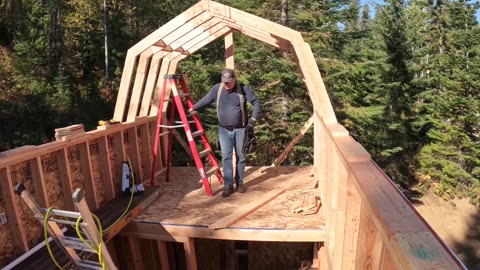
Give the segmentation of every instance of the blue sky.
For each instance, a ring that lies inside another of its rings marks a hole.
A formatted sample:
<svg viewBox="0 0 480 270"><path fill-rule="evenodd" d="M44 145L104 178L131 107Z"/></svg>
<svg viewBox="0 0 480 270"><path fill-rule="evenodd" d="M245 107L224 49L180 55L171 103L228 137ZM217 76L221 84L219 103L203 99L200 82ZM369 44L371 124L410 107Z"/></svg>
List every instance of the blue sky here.
<svg viewBox="0 0 480 270"><path fill-rule="evenodd" d="M379 3L379 4L383 3L383 0L362 0L360 1L361 5L362 5L366 3L373 5L375 3ZM477 21L479 21L480 23L480 9L478 10L477 11L476 15L477 17ZM374 10L372 8L372 14L374 14Z"/></svg>

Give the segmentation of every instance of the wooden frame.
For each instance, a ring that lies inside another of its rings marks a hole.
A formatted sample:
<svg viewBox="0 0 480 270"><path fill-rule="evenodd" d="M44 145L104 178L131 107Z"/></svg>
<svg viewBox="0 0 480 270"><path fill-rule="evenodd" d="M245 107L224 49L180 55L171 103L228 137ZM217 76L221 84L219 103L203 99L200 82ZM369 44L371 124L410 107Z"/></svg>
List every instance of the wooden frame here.
<svg viewBox="0 0 480 270"><path fill-rule="evenodd" d="M14 251L30 249L27 236L27 229L21 219L21 207L12 192L13 183L12 170L15 166L26 167L31 174L35 195L42 207L50 205L42 161L42 156L55 155L66 207L70 208L74 204L67 200L73 189L72 177L75 172L70 166L68 152L71 147L78 147L80 155L80 171L87 194L87 201L93 211L98 207L102 198L94 188L97 183L103 187L105 199L109 199L120 193L121 165L128 155L132 160L134 171L140 178L149 176L148 166L151 156L152 128L158 112L158 102L164 74L175 72L179 62L214 40L225 36L226 52L226 66L234 67L232 31L236 31L294 54L313 105L314 145L314 167L326 219L325 228L298 231L264 230L245 230L227 227L220 230L211 230L207 226L194 228L169 224L136 222L128 224L120 234L127 236L184 243L190 269L196 269L193 238L257 241L285 241L322 242L315 251L320 266L324 269L361 269L369 267L381 269L426 269L435 267L445 269L466 269L462 264L428 225L393 183L372 160L368 152L350 136L345 128L338 124L323 81L311 49L298 32L239 10L208 0L202 0L151 34L128 50L113 118L121 123L68 137L65 141L58 141L0 155L0 185L3 202L8 211L9 219L7 229L14 239ZM93 178L90 144L98 143L100 155L98 167L102 169L100 181ZM130 140L127 154L124 143L125 135ZM138 145L138 133L140 129L142 146ZM162 248L159 252L165 256L165 246L160 242ZM138 245L135 240L128 240L132 246ZM141 268L141 262L136 262L134 267ZM144 146L147 141L150 147Z"/></svg>

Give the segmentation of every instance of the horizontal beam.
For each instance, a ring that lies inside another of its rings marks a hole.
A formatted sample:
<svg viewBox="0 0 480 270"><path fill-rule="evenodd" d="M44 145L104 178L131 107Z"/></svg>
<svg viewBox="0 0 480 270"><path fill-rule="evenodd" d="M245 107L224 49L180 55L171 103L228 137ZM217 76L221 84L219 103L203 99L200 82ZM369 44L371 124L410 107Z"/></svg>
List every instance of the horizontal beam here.
<svg viewBox="0 0 480 270"><path fill-rule="evenodd" d="M179 224L151 223L147 223L139 222L134 220L121 231L120 235L149 239L180 242L186 237L225 240L260 241L291 242L324 242L326 233L323 227L316 229L300 229L296 230L292 229L253 228L243 228L231 227L220 230L212 230L205 226L195 226Z"/></svg>

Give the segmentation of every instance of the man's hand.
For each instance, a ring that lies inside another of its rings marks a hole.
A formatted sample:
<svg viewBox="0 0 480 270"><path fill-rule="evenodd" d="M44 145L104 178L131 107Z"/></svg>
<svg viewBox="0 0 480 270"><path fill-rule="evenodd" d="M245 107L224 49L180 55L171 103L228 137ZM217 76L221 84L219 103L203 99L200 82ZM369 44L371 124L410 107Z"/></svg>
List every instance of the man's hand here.
<svg viewBox="0 0 480 270"><path fill-rule="evenodd" d="M194 110L192 109L194 108L191 108L187 111L193 116L194 116L198 114L198 112Z"/></svg>
<svg viewBox="0 0 480 270"><path fill-rule="evenodd" d="M255 119L251 118L248 121L248 123L246 127L246 131L248 136L252 137L254 133L254 128L256 121Z"/></svg>

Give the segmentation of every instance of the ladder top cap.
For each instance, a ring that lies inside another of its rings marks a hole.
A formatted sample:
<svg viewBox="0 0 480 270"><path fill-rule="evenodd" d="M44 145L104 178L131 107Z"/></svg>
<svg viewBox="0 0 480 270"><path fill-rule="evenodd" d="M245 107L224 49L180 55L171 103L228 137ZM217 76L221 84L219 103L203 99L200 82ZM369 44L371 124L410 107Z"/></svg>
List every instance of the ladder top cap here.
<svg viewBox="0 0 480 270"><path fill-rule="evenodd" d="M84 197L85 195L85 191L80 189L81 188L77 188L73 194L72 196L73 200L75 203L79 203Z"/></svg>

